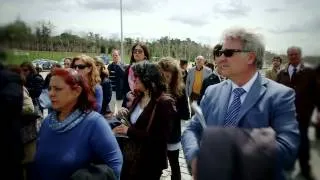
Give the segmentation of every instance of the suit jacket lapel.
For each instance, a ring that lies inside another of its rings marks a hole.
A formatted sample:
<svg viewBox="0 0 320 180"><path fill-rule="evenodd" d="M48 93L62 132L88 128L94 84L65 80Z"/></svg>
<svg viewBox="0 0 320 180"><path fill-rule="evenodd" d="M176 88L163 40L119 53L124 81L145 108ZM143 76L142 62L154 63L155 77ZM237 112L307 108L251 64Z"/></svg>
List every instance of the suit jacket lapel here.
<svg viewBox="0 0 320 180"><path fill-rule="evenodd" d="M218 95L219 96L218 101L219 114L218 118L218 125L223 125L224 123L224 119L227 111L230 98L232 88L232 84L231 84L230 80L227 80L222 83L224 83L223 86L225 87L221 88L221 89Z"/></svg>
<svg viewBox="0 0 320 180"><path fill-rule="evenodd" d="M252 108L262 96L265 93L266 89L264 85L265 83L266 85L267 81L261 77L260 73L259 73L257 78L253 84L244 101L241 106L240 111L236 120L238 123L244 115L248 112L248 110Z"/></svg>

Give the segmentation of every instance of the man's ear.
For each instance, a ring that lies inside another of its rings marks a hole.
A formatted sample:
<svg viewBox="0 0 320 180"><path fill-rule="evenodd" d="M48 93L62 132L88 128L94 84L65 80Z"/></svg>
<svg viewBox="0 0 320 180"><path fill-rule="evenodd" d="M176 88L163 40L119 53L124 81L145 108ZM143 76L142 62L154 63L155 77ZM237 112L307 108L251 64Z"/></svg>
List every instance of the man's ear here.
<svg viewBox="0 0 320 180"><path fill-rule="evenodd" d="M249 52L248 55L248 64L254 64L256 59L256 54L253 52Z"/></svg>

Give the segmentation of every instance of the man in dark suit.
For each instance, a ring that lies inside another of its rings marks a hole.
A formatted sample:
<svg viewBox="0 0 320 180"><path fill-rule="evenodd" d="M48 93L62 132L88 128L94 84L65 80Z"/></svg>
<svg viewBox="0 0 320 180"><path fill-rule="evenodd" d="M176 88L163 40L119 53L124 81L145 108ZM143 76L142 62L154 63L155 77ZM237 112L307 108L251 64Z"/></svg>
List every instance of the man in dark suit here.
<svg viewBox="0 0 320 180"><path fill-rule="evenodd" d="M308 135L308 130L310 123L312 114L316 104L316 98L319 92L316 91L316 76L315 72L313 68L302 61L301 56L301 47L289 47L287 52L289 63L284 69L280 71L277 77L277 82L278 82L295 90L295 103L297 115L297 121L298 119L301 141L298 154L301 172L301 175L305 177L308 180L314 179L309 162L310 156L310 143Z"/></svg>
<svg viewBox="0 0 320 180"><path fill-rule="evenodd" d="M265 49L261 39L257 34L250 32L245 29L233 29L225 32L223 46L217 62L222 74L228 79L218 84L208 87L200 103L204 118L207 126L234 127L253 129L265 128L270 127L276 132L277 158L277 170L275 179L284 179L283 168L289 166L295 160L299 144L299 133L298 126L295 115L294 92L292 89L261 76L258 69L262 68L264 51ZM182 146L188 163L191 164L193 174L196 175L197 171L197 160L203 129L199 116L194 116L184 132L182 138Z"/></svg>

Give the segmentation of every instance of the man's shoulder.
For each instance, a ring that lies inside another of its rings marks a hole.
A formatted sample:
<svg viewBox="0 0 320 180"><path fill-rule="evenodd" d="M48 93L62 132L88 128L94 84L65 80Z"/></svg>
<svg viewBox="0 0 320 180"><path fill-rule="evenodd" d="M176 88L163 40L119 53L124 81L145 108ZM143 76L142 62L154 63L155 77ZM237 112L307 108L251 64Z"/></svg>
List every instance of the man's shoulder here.
<svg viewBox="0 0 320 180"><path fill-rule="evenodd" d="M206 90L206 94L209 95L211 95L218 94L213 92L218 91L222 89L227 88L229 82L228 81L228 80L224 81L223 81L219 83L208 86Z"/></svg>
<svg viewBox="0 0 320 180"><path fill-rule="evenodd" d="M263 79L265 86L270 93L275 94L279 94L283 93L294 92L293 89L275 81L271 80L267 78L263 78Z"/></svg>

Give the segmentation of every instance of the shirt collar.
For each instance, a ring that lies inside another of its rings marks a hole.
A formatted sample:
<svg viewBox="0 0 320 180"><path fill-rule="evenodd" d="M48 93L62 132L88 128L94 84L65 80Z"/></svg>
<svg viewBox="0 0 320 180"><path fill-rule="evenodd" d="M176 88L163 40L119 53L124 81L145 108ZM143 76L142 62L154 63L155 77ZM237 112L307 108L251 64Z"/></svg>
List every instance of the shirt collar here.
<svg viewBox="0 0 320 180"><path fill-rule="evenodd" d="M247 83L246 83L242 86L240 87L243 88L246 92L247 94L250 90L253 84L257 78L258 76L258 72L256 72ZM233 82L231 80L232 84L232 92L235 88L239 88L239 86Z"/></svg>
<svg viewBox="0 0 320 180"><path fill-rule="evenodd" d="M296 67L297 71L299 71L301 67L301 63L299 63ZM293 71L294 67L291 63L288 68L291 70L292 69Z"/></svg>

